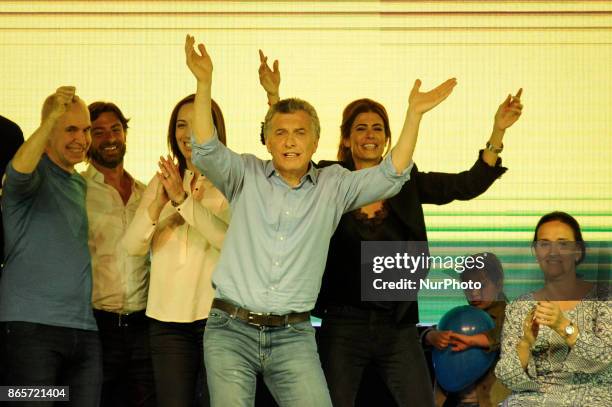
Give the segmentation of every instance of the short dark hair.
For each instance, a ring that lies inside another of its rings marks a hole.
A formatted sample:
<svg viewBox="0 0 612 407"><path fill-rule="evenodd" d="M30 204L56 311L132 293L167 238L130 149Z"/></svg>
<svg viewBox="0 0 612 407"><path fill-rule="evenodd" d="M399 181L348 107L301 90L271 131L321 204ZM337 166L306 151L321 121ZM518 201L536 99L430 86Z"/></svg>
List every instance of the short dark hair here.
<svg viewBox="0 0 612 407"><path fill-rule="evenodd" d="M312 105L306 101L296 98L288 98L280 101L271 106L270 107L265 117L263 128L264 141L272 119L276 113L287 114L302 111L309 115L311 120L312 130L318 139L320 135L320 122L316 111Z"/></svg>
<svg viewBox="0 0 612 407"><path fill-rule="evenodd" d="M471 277L477 274L486 278L496 285L503 286L504 276L502 263L494 253L488 252L484 252L471 255L468 257L475 258L481 258L484 266L480 268L473 264L465 268L464 272L460 274L461 281L468 281L472 279Z"/></svg>
<svg viewBox="0 0 612 407"><path fill-rule="evenodd" d="M534 245L537 240L538 231L541 226L552 221L558 221L568 226L572 229L575 241L580 249L581 257L576 261L576 265L582 263L586 256L586 245L583 238L579 224L575 218L565 212L559 211L553 211L541 217L537 224L534 232L533 241Z"/></svg>
<svg viewBox="0 0 612 407"><path fill-rule="evenodd" d="M340 128L341 132L339 145L337 155L339 161L350 164L353 163L351 152L349 147L344 146L344 140L349 139L350 137L352 125L358 115L362 113L371 112L378 114L383 121L385 133L385 138L387 145L387 151L391 143L391 131L389 125L388 115L383 105L373 100L366 98L358 99L348 104L343 111L342 122Z"/></svg>
<svg viewBox="0 0 612 407"><path fill-rule="evenodd" d="M181 153L175 136L176 130L176 123L178 119L178 114L181 107L190 103L194 103L195 98L195 94L191 94L180 100L175 106L172 111L169 124L167 136L167 143L173 157L178 160L180 174L183 175L187 165L185 157ZM226 132L224 120L222 112L219 106L215 101L211 99L211 112L214 126L215 126L219 140L226 146Z"/></svg>
<svg viewBox="0 0 612 407"><path fill-rule="evenodd" d="M92 123L103 113L113 113L117 118L120 122L124 132L127 132L129 119L125 117L123 113L116 104L111 102L101 101L96 101L88 105L89 115L90 113L90 119ZM91 148L87 150L86 157L89 162L92 158L92 150Z"/></svg>
<svg viewBox="0 0 612 407"><path fill-rule="evenodd" d="M127 131L128 127L128 123L130 119L126 118L118 106L111 102L97 101L89 104L88 109L90 113L90 118L92 122L94 121L103 113L109 112L114 114L120 121L124 131Z"/></svg>

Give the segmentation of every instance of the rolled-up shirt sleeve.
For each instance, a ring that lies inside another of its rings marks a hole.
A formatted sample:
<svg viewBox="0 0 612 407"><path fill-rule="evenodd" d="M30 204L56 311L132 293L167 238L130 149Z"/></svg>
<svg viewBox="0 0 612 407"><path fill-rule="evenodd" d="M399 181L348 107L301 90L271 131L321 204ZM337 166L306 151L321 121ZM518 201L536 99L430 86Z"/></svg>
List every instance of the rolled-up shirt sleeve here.
<svg viewBox="0 0 612 407"><path fill-rule="evenodd" d="M397 172L391 160L391 155L387 155L379 165L372 167L355 171L351 171L343 169L344 173L339 185L338 193L340 198L344 200L345 206L344 212L348 212L363 206L383 199L387 199L399 193L404 183L410 179L410 173L414 163L411 161L410 165L400 173Z"/></svg>
<svg viewBox="0 0 612 407"><path fill-rule="evenodd" d="M228 227L229 222L227 213L229 210L226 200L222 208L216 213L212 210L204 206L191 195L189 195L182 204L174 208L190 226L194 227L216 250L221 250Z"/></svg>
<svg viewBox="0 0 612 407"><path fill-rule="evenodd" d="M245 169L245 165L242 156L234 152L221 143L218 138L216 129L215 127L213 138L202 144L198 144L192 135L192 161L197 168L212 182L215 187L221 191L228 201L232 201L240 191L244 179Z"/></svg>

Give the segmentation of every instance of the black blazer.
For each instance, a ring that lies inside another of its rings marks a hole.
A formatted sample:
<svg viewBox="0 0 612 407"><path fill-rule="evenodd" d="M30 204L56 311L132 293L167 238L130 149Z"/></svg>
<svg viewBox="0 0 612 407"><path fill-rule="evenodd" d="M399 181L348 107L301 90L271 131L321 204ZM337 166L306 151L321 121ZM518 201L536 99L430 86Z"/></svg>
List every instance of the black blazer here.
<svg viewBox="0 0 612 407"><path fill-rule="evenodd" d="M485 192L495 180L501 176L507 169L501 166L501 158L493 168L481 159L482 149L478 158L474 164L469 170L454 174L434 172L420 172L415 164L411 171L410 178L403 186L398 194L387 200L393 212L401 221L411 241L427 241L427 236L422 204L435 204L440 205L448 203L454 200L469 200ZM323 278L321 291L314 311L315 315L322 316L328 305L348 305L343 300L342 287L347 287L339 282L347 279L338 262L345 254L359 257L360 247L348 247L337 241L331 245L327 263ZM395 318L398 323L410 315L410 322L418 322L418 307L416 302L398 302L395 308ZM341 234L350 214L344 214L331 240ZM352 164L329 161L321 161L318 166L322 167L337 164L354 171ZM333 247L341 247L344 253L334 253ZM351 275L359 277L359 270L350 270Z"/></svg>

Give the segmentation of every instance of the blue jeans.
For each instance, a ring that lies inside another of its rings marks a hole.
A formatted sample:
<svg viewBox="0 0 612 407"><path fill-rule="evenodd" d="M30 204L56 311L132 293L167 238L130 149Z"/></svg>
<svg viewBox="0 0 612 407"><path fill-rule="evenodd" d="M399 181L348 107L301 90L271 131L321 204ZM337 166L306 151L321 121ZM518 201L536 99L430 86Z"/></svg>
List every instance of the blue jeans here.
<svg viewBox="0 0 612 407"><path fill-rule="evenodd" d="M308 321L283 327L256 327L230 317L226 312L213 308L210 312L204 335L204 355L212 407L225 407L254 406L256 378L260 373L279 406L304 407L332 407L328 389L318 356L313 327Z"/></svg>
<svg viewBox="0 0 612 407"><path fill-rule="evenodd" d="M100 399L102 382L102 362L101 347L98 332L26 322L4 322L2 326L4 335L4 360L7 378L4 384L11 385L56 385L69 386L70 402L61 405L98 407ZM22 407L30 405L39 407L53 404L53 402L15 402L14 405Z"/></svg>

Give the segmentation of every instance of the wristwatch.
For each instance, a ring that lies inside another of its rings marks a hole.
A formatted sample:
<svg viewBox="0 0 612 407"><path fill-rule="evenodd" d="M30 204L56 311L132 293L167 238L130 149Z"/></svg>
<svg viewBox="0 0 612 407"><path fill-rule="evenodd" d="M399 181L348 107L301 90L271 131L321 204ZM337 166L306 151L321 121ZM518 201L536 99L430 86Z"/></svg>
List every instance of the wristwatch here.
<svg viewBox="0 0 612 407"><path fill-rule="evenodd" d="M568 325L566 326L564 330L567 337L568 337L574 334L575 332L575 328L572 322L570 321Z"/></svg>
<svg viewBox="0 0 612 407"><path fill-rule="evenodd" d="M496 147L489 142L487 142L486 145L486 149L496 154L498 154L502 152L504 147L502 142L501 147Z"/></svg>
<svg viewBox="0 0 612 407"><path fill-rule="evenodd" d="M178 202L171 200L171 204L173 207L177 207L183 204L187 198L187 193L184 192L184 194L182 200L179 202Z"/></svg>

